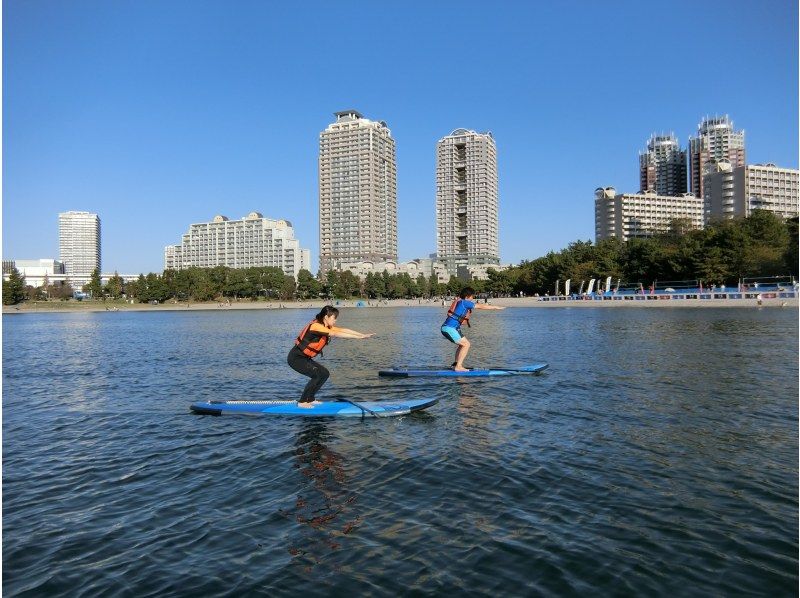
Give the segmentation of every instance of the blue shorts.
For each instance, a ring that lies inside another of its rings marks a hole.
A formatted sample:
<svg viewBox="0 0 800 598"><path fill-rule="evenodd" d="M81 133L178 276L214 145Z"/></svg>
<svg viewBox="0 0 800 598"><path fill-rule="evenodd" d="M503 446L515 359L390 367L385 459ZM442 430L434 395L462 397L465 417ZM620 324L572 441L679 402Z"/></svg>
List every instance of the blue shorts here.
<svg viewBox="0 0 800 598"><path fill-rule="evenodd" d="M441 328L441 332L443 336L453 343L457 343L461 340L462 336L459 329L449 326L444 326L444 324Z"/></svg>

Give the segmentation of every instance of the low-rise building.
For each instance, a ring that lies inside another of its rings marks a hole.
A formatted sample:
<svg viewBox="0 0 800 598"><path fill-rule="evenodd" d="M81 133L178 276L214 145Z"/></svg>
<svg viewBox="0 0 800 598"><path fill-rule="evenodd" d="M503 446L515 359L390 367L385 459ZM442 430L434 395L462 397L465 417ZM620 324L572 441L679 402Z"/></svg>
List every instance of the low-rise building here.
<svg viewBox="0 0 800 598"><path fill-rule="evenodd" d="M492 269L498 272L506 270L513 266L509 265L489 264L474 264L472 265L463 265L458 267L457 275L460 280L467 282L475 280L489 280L488 270Z"/></svg>
<svg viewBox="0 0 800 598"><path fill-rule="evenodd" d="M595 233L596 241L612 238L618 238L624 241L634 238L644 238L667 232L676 220L685 221L689 228L703 228L704 220L703 200L689 193L678 196L665 196L652 193L618 194L613 187L597 188L595 194Z"/></svg>
<svg viewBox="0 0 800 598"><path fill-rule="evenodd" d="M46 281L50 284L55 282L64 280L64 263L48 257L43 259L35 259L7 260L3 261L3 271L4 279L8 279L8 276L14 267L20 274L25 277L25 284L35 287L41 287Z"/></svg>
<svg viewBox="0 0 800 598"><path fill-rule="evenodd" d="M387 272L392 275L405 273L415 280L421 273L427 278L435 274L439 283L448 283L450 275L444 263L428 258L421 258L405 262L401 262L389 260L385 261L373 261L365 260L357 262L349 262L341 264L339 271L349 271L363 280L369 273L380 274Z"/></svg>

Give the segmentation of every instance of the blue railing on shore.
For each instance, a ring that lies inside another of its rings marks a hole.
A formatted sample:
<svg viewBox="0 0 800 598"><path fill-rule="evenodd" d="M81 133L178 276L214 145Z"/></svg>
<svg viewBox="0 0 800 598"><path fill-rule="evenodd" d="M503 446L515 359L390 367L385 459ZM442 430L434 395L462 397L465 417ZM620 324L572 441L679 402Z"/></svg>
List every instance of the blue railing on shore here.
<svg viewBox="0 0 800 598"><path fill-rule="evenodd" d="M667 292L658 290L653 293L635 294L628 292L612 293L600 295L593 294L589 295L550 296L538 297L539 301L547 302L566 301L650 301L698 299L702 300L721 299L726 300L757 299L760 295L762 299L792 299L798 297L798 292L791 290L778 290L774 288L770 290L765 289L751 290L744 292L733 291L729 292L713 292L694 290L690 290L678 292Z"/></svg>

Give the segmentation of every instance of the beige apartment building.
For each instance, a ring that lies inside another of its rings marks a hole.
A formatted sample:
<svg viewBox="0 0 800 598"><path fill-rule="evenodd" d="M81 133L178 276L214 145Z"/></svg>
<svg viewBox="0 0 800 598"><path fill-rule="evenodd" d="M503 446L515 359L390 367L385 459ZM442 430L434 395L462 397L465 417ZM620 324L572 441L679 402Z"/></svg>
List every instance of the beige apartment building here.
<svg viewBox="0 0 800 598"><path fill-rule="evenodd" d="M301 269L310 270L310 249L301 249L299 240L294 238L294 230L290 221L265 218L259 212L252 212L242 219L233 221L222 215L216 215L212 221L190 225L188 232L183 235L181 244L165 246L164 261L165 270L178 270L194 267L209 268L219 266L235 268L262 267L279 267L288 275L295 277Z"/></svg>
<svg viewBox="0 0 800 598"><path fill-rule="evenodd" d="M677 219L685 220L691 228L703 228L703 200L688 193L680 196L664 196L653 193L617 194L613 187L595 189L595 239L599 241L610 238L616 238L626 241L632 238L645 238L669 231L673 221Z"/></svg>
<svg viewBox="0 0 800 598"><path fill-rule="evenodd" d="M436 167L436 213L437 259L444 263L451 275L457 275L459 267L499 265L498 210L498 174L496 145L491 132L481 133L465 129L456 129L451 134L440 139L437 144Z"/></svg>
<svg viewBox="0 0 800 598"><path fill-rule="evenodd" d="M768 210L784 218L798 217L798 181L800 170L781 168L771 164L750 165L735 167L727 161L721 161L707 166L704 181L705 222L736 217L748 217L754 209Z"/></svg>
<svg viewBox="0 0 800 598"><path fill-rule="evenodd" d="M735 131L733 122L726 115L721 117L706 118L699 124L697 137L690 137L689 144L689 186L688 191L699 198L704 197L704 175L709 164L714 162L727 161L734 168L745 165L745 146L744 131Z"/></svg>
<svg viewBox="0 0 800 598"><path fill-rule="evenodd" d="M324 273L331 269L339 269L343 263L366 261L397 261L397 200L395 140L385 122L368 120L354 109L335 113L336 120L320 133L319 144L319 230L320 270Z"/></svg>

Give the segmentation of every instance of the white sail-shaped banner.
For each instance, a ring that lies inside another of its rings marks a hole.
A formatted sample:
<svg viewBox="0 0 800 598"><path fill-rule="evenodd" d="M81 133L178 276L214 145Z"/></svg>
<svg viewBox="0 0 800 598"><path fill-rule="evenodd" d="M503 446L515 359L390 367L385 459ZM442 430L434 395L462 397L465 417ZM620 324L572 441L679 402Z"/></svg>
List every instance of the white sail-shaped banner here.
<svg viewBox="0 0 800 598"><path fill-rule="evenodd" d="M605 289L606 293L607 292L611 290L611 283L612 277L610 276L608 276L606 280Z"/></svg>
<svg viewBox="0 0 800 598"><path fill-rule="evenodd" d="M567 279L565 282L565 296L569 296L570 292L570 289L571 279Z"/></svg>
<svg viewBox="0 0 800 598"><path fill-rule="evenodd" d="M587 294L591 294L593 290L595 282L595 279L590 279L589 284L587 290Z"/></svg>

